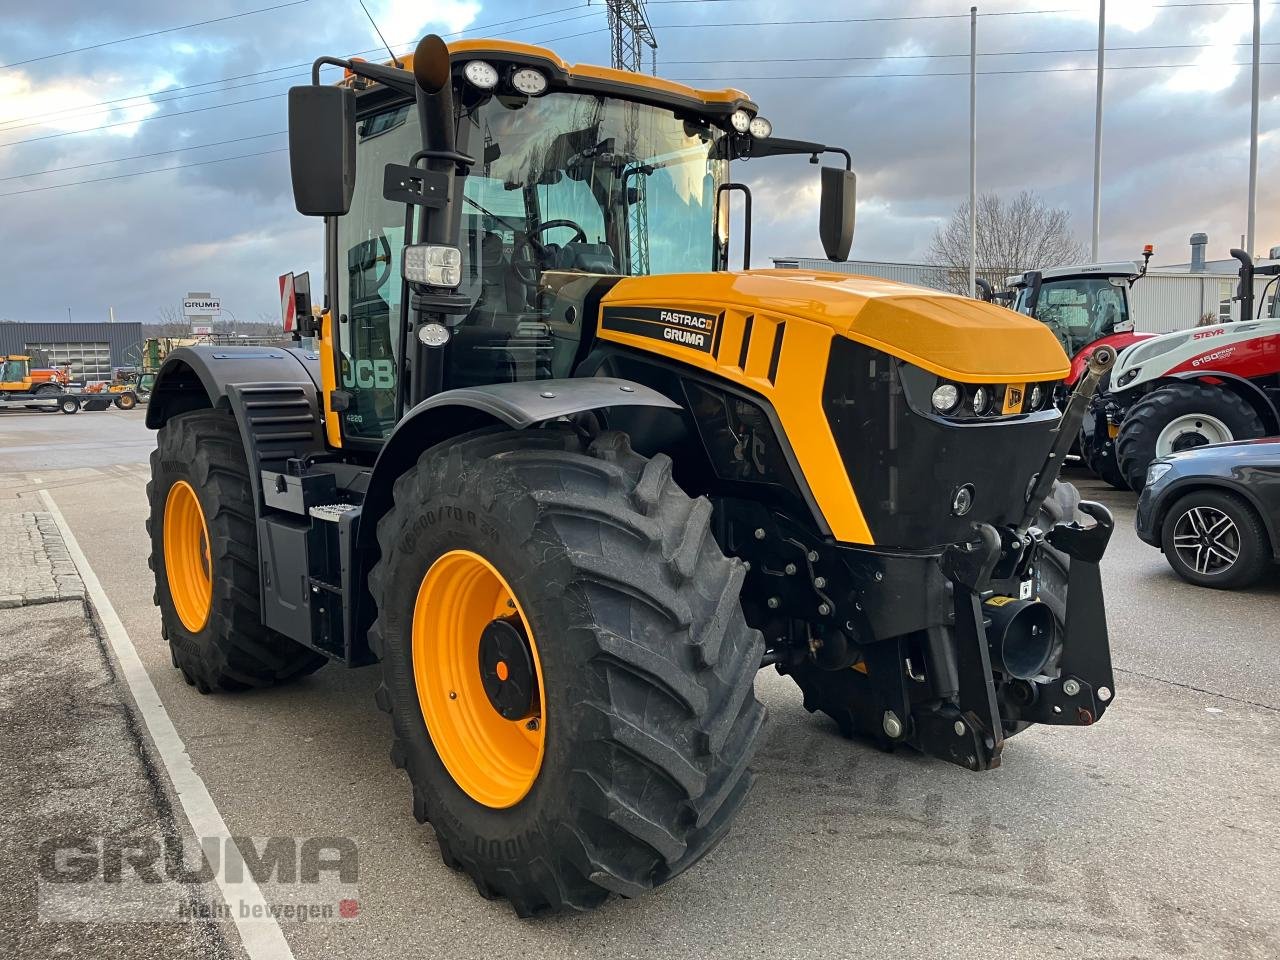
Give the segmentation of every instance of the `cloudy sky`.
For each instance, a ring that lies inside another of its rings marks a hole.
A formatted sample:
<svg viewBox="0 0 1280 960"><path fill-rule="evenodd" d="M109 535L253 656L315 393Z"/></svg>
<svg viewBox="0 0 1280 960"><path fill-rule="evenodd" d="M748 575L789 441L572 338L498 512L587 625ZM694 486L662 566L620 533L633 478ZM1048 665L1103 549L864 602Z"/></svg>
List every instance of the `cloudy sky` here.
<svg viewBox="0 0 1280 960"><path fill-rule="evenodd" d="M44 0L5 11L0 49L0 320L105 319L111 306L119 319L153 320L189 290L212 291L241 320L278 315L275 276L289 269L319 271L321 228L292 209L287 165L285 93L317 55L372 52L378 41L355 0L206 0L198 5L159 0ZM708 86L738 85L752 94L778 134L844 144L854 152L860 196L854 258L915 260L968 189L968 0L837 0L822 4L754 0L648 0L659 43L659 74ZM1132 257L1144 242L1157 243L1157 262L1186 261L1189 233L1208 231L1211 256L1224 256L1245 230L1249 115L1249 3L1110 0L1109 13L1102 258ZM1088 237L1092 184L1095 0L992 0L979 6L979 188L1003 193L1030 187L1070 210L1078 237ZM602 0L366 0L384 33L400 53L427 31L456 37L499 36L550 45L569 61L608 62L608 36ZM816 169L796 158L743 164L735 173L755 188L755 255L816 255ZM1257 248L1280 244L1280 66L1264 66ZM1280 60L1274 3L1263 3L1263 63Z"/></svg>

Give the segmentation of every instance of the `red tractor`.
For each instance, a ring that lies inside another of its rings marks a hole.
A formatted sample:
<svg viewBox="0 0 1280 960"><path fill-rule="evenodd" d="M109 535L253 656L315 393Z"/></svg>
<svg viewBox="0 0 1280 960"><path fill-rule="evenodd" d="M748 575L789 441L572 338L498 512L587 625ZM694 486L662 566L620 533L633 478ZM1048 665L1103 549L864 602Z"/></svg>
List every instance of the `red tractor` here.
<svg viewBox="0 0 1280 960"><path fill-rule="evenodd" d="M1108 345L1118 353L1138 342L1153 338L1155 334L1135 332L1128 294L1133 285L1146 274L1153 247L1145 245L1141 267L1133 261L1067 266L1030 271L1007 278L1008 291L984 297L1004 301L1014 310L1035 318L1048 325L1072 360L1071 372L1060 388L1063 401L1086 370L1088 358L1098 346ZM1109 430L1103 402L1095 402L1083 420L1077 452L1095 474L1119 489L1129 488L1115 455L1115 433ZM1107 381L1105 377L1099 388L1099 394L1106 396Z"/></svg>
<svg viewBox="0 0 1280 960"><path fill-rule="evenodd" d="M1130 488L1141 491L1152 460L1201 445L1280 434L1280 317L1273 299L1269 318L1254 315L1254 282L1256 277L1280 277L1280 262L1256 267L1246 252L1236 249L1230 252L1241 263L1239 293L1242 320L1147 338L1123 348L1110 374L1109 390L1094 397L1094 405L1114 443L1119 471Z"/></svg>

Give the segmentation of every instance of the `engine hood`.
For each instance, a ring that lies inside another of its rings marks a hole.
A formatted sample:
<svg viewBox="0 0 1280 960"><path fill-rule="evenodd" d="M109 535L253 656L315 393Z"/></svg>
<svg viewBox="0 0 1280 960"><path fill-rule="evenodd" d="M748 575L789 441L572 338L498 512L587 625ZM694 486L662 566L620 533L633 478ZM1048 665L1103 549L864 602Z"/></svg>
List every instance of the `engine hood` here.
<svg viewBox="0 0 1280 960"><path fill-rule="evenodd" d="M1042 323L1003 307L960 296L882 279L829 272L789 270L752 270L623 278L602 300L604 308L627 307L717 317L722 324L726 312L765 316L775 323L797 320L815 324L949 379L970 383L999 383L1059 380L1069 375L1070 361L1053 335ZM704 354L718 338L711 329ZM607 324L601 335L610 340Z"/></svg>

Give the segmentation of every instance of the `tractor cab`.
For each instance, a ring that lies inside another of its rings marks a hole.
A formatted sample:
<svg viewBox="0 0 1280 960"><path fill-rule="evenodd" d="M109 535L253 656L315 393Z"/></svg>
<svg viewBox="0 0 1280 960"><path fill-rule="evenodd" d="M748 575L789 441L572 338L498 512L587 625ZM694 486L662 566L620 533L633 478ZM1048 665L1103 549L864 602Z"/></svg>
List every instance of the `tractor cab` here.
<svg viewBox="0 0 1280 960"><path fill-rule="evenodd" d="M30 358L26 356L11 355L0 359L0 382L4 389L20 389L18 385L25 386L30 384Z"/></svg>
<svg viewBox="0 0 1280 960"><path fill-rule="evenodd" d="M1070 266L1028 272L1010 277L1006 281L1013 291L1012 309L1039 320L1048 326L1069 356L1074 357L1086 346L1113 334L1133 331L1133 320L1128 294L1130 286L1144 273L1133 260L1111 263Z"/></svg>

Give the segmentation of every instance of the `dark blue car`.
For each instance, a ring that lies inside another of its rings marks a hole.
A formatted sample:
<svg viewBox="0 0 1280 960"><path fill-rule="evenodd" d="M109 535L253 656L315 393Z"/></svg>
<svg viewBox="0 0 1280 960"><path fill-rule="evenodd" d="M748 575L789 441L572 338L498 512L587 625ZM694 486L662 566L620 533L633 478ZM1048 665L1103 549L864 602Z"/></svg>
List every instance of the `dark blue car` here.
<svg viewBox="0 0 1280 960"><path fill-rule="evenodd" d="M1185 580L1198 585L1223 589L1243 588L1259 580L1280 557L1280 437L1211 445L1180 452L1152 462L1139 500L1136 521L1137 535L1145 542L1161 548L1174 571Z"/></svg>

